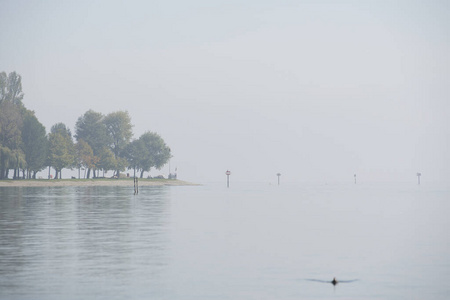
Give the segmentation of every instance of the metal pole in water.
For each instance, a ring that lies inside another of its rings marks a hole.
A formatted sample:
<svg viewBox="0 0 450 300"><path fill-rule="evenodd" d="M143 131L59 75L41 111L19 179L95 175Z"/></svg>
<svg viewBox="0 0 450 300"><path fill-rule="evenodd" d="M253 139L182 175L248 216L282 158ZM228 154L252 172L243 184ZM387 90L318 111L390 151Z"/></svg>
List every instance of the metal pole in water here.
<svg viewBox="0 0 450 300"><path fill-rule="evenodd" d="M138 178L134 177L134 193L135 195L138 194Z"/></svg>
<svg viewBox="0 0 450 300"><path fill-rule="evenodd" d="M275 174L278 176L278 185L280 185L280 178L281 174L279 173Z"/></svg>
<svg viewBox="0 0 450 300"><path fill-rule="evenodd" d="M356 185L356 174L354 174L354 182Z"/></svg>
<svg viewBox="0 0 450 300"><path fill-rule="evenodd" d="M225 174L227 175L227 188L229 188L229 177L231 173L228 169Z"/></svg>
<svg viewBox="0 0 450 300"><path fill-rule="evenodd" d="M418 185L420 185L420 179L421 173L419 172L417 173L418 181Z"/></svg>
<svg viewBox="0 0 450 300"><path fill-rule="evenodd" d="M135 196L138 192L138 184L136 176L136 169L134 169L134 174L133 178L134 186L134 194Z"/></svg>

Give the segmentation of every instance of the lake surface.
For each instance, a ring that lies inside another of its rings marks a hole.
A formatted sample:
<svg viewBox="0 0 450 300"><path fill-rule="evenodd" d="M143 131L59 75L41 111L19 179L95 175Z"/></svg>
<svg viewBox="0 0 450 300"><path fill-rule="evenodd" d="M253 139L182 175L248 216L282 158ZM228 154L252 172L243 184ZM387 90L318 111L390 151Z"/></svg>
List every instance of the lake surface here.
<svg viewBox="0 0 450 300"><path fill-rule="evenodd" d="M286 184L233 184L228 190L223 184L179 187L141 187L139 195L133 195L133 187L92 187L0 188L0 299L331 299L450 299L450 191L448 186L433 186L409 184L395 185L330 185ZM336 285L319 281L331 281L334 276L339 280L358 280Z"/></svg>

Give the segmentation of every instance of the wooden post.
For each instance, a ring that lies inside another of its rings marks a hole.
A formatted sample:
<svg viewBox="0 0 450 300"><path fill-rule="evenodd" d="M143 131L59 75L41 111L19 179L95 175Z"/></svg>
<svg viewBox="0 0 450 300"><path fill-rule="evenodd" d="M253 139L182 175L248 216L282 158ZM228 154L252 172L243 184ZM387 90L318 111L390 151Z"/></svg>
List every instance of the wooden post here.
<svg viewBox="0 0 450 300"><path fill-rule="evenodd" d="M134 179L134 195L138 194L138 178L136 176L136 169L134 169L134 174L133 179L134 177L133 181Z"/></svg>
<svg viewBox="0 0 450 300"><path fill-rule="evenodd" d="M136 177L134 177L134 195L138 194L138 178Z"/></svg>

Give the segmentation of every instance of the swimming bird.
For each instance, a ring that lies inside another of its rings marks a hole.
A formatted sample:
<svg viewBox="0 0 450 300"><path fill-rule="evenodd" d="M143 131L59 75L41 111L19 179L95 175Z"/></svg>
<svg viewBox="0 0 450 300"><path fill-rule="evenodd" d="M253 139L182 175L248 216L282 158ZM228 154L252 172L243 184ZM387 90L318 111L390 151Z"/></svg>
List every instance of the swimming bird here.
<svg viewBox="0 0 450 300"><path fill-rule="evenodd" d="M347 283L356 281L359 279L349 280L339 280L339 281L334 277L332 281L321 280L315 279L305 279L309 281L310 281L326 283L330 283L334 285L335 286L339 283Z"/></svg>

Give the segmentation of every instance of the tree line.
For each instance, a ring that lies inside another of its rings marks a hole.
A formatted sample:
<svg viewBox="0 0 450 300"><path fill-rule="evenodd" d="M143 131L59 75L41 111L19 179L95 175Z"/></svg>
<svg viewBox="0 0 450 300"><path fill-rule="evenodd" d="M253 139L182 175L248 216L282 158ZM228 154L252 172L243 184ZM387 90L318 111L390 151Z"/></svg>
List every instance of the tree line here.
<svg viewBox="0 0 450 300"><path fill-rule="evenodd" d="M58 123L52 126L48 135L45 128L35 115L34 111L28 110L22 102L24 95L22 89L21 76L15 72L7 74L3 71L0 75L0 179L10 178L11 172L14 179L35 179L38 172L50 167L55 170L55 179L61 178L62 169L86 168L87 172L86 178L95 178L100 176L100 171L114 171L114 176L120 177L120 172L128 168L140 173L140 178L152 168L160 169L167 163L171 156L171 150L157 133L147 131L138 138L133 140L131 119L127 111L117 111L105 115L101 113L89 110L77 119L73 136L70 129L63 123Z"/></svg>

